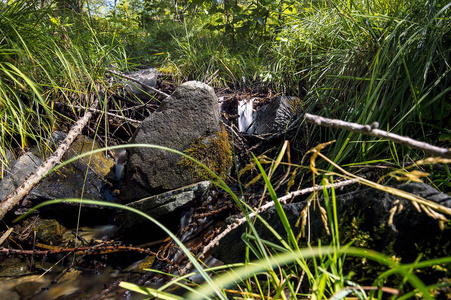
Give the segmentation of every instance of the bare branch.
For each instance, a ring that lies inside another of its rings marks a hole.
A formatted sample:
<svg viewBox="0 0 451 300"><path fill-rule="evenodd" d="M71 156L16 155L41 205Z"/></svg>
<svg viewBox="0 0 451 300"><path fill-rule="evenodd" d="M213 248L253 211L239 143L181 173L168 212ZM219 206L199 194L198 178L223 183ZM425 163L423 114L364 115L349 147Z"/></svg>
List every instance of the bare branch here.
<svg viewBox="0 0 451 300"><path fill-rule="evenodd" d="M62 157L72 143L89 121L92 115L91 109L95 109L99 102L97 98L89 109L85 111L85 115L74 124L64 140L58 147L53 154L38 167L35 172L28 177L18 188L4 199L0 204L0 221L5 215L9 211L23 199L29 192L51 169L59 163Z"/></svg>
<svg viewBox="0 0 451 300"><path fill-rule="evenodd" d="M402 145L408 146L415 149L422 150L429 154L446 158L451 158L451 153L450 149L443 148L431 145L427 143L418 141L408 137L402 136L377 129L379 125L376 121L370 125L363 125L355 123L347 122L340 120L326 118L306 113L305 116L305 120L310 123L313 123L320 126L342 129L363 134L387 139Z"/></svg>
<svg viewBox="0 0 451 300"><path fill-rule="evenodd" d="M0 239L0 247L4 242L10 235L13 231L14 228L12 227L10 227L2 236Z"/></svg>
<svg viewBox="0 0 451 300"><path fill-rule="evenodd" d="M72 105L61 102L55 102L55 104L63 105L65 106L69 106L76 109L87 110L88 110L95 113L104 114L104 113L109 116L119 118L131 123L141 124L143 122L142 121L137 120L125 117L125 116L112 113L97 109L92 108L88 108L80 106Z"/></svg>

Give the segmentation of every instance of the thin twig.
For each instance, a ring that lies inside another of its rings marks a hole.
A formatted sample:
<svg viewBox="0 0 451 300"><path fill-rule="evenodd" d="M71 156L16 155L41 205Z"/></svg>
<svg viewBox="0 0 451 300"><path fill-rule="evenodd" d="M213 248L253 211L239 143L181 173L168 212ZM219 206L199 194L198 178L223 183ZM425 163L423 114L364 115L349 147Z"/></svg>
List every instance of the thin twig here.
<svg viewBox="0 0 451 300"><path fill-rule="evenodd" d="M207 84L209 84L216 78L219 71L219 69L218 69L210 76L209 77L205 82Z"/></svg>
<svg viewBox="0 0 451 300"><path fill-rule="evenodd" d="M348 286L335 293L334 296L339 294L340 292L345 291L356 291L360 290L375 291L381 291L387 293L389 293L395 295L399 295L399 290L394 288L387 287L369 286Z"/></svg>
<svg viewBox="0 0 451 300"><path fill-rule="evenodd" d="M167 97L171 96L157 89L131 77L125 75L115 71L108 69L105 70L105 71L117 76L121 77L128 80L129 81L134 82L139 84L143 87L151 90L167 98Z"/></svg>
<svg viewBox="0 0 451 300"><path fill-rule="evenodd" d="M4 242L8 237L9 237L12 232L14 228L12 227L10 227L2 236L0 239L0 247Z"/></svg>
<svg viewBox="0 0 451 300"><path fill-rule="evenodd" d="M37 183L54 167L60 162L64 154L75 139L86 125L92 116L92 111L87 110L84 116L75 123L64 140L58 147L53 154L38 167L35 172L28 177L18 188L4 199L0 204L0 219L1 221L8 211L9 211L22 200ZM97 106L99 101L97 98L90 108L95 109Z"/></svg>
<svg viewBox="0 0 451 300"><path fill-rule="evenodd" d="M85 247L70 248L54 247L57 249L47 250L28 250L18 249L0 248L0 253L3 253L7 255L27 255L32 256L36 255L43 256L47 256L55 254L59 254L72 253L90 255L102 255L120 252L136 252L155 256L158 254L148 249L135 247L131 246L111 245L95 245L97 246Z"/></svg>
<svg viewBox="0 0 451 300"><path fill-rule="evenodd" d="M305 116L305 120L310 123L313 123L319 126L329 127L342 129L354 132L377 137L384 138L402 145L405 145L415 149L422 150L429 154L446 158L451 158L451 153L450 149L443 148L431 145L427 143L418 141L408 137L402 136L381 130L377 129L379 125L376 121L370 125L363 125L335 119L330 119L306 113Z"/></svg>
<svg viewBox="0 0 451 300"><path fill-rule="evenodd" d="M84 110L88 110L95 113L106 114L109 116L114 117L121 119L122 119L131 123L135 123L139 124L143 122L142 121L136 120L129 118L125 117L125 116L112 113L97 109L91 107L87 108L82 106L73 105L60 102L55 102L55 104L58 104L71 107L72 108Z"/></svg>

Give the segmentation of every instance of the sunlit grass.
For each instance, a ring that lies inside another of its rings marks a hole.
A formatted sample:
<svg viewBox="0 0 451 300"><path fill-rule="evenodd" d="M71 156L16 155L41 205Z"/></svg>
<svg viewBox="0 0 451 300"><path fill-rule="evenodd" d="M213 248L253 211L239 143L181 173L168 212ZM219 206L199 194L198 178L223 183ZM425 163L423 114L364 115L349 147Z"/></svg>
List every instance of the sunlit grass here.
<svg viewBox="0 0 451 300"><path fill-rule="evenodd" d="M0 44L0 121L1 128L0 137L2 148L21 148L22 152L28 147L37 145L44 154L49 148L50 134L58 128L58 120L70 125L72 121L54 111L56 101L71 106L85 107L93 102L93 97L99 97L99 87L104 85L103 80L105 66L110 63L127 61L120 45L101 45L95 32L81 16L72 20L63 14L56 15L52 9L39 9L28 1L15 1L0 7L0 30L2 37ZM79 112L73 109L73 113L78 116ZM1 151L2 161L5 151Z"/></svg>
<svg viewBox="0 0 451 300"><path fill-rule="evenodd" d="M403 5L404 1L376 1L366 2L344 1L312 1L309 9L304 10L297 21L288 24L278 38L277 47L273 47L274 58L272 72L289 87L301 81L305 86L307 93L305 104L306 109L328 117L365 124L377 121L383 129L403 135L413 136L438 145L438 135L450 132L447 123L451 109L447 95L450 89L449 40L451 25L449 20L450 4L445 5L439 1L415 1L407 7ZM331 131L324 137L317 136L319 131L315 130L312 139L336 139L339 144L344 145L348 141L346 147L330 149L329 156L334 157L336 162L356 163L352 160L359 151L356 143L364 140L362 136L352 133ZM387 155L386 146L382 143L371 143L366 149L366 159L376 159L383 153ZM412 152L402 147L399 154L403 156Z"/></svg>
<svg viewBox="0 0 451 300"><path fill-rule="evenodd" d="M166 58L176 66L176 72L186 79L207 80L210 75L219 70L213 85L234 87L267 85L276 93L302 96L302 107L298 111L310 112L332 118L364 124L379 122L381 129L415 138L436 145L450 146L438 137L450 134L451 105L449 99L451 80L449 56L451 27L450 10L451 5L445 1L413 1L407 6L403 0L389 1L337 1L294 1L297 13L291 14L277 30L267 30L264 39L244 39L236 41L221 30L207 29L210 16L180 25L177 36L171 41L175 43L174 49L165 51ZM345 165L379 160L381 155L385 158L394 153L392 147L384 141L368 140L363 135L315 128L309 131L309 138L298 135L298 142L319 141L336 140L341 147L329 148L327 155L337 163ZM396 150L397 161L402 163L407 155L415 159L423 156L422 152L398 146Z"/></svg>
<svg viewBox="0 0 451 300"><path fill-rule="evenodd" d="M325 215L331 235L331 244L314 246L310 244L305 248L299 248L298 239L294 234L265 170L255 157L254 161L260 172L270 196L275 205L278 217L285 228L285 234L276 232L260 215L256 216L280 243L276 244L260 238L249 215L254 210L242 199L237 197L221 178L217 176L205 166L184 153L161 146L140 144L142 145L126 145L111 147L110 150L137 147L153 148L173 152L197 163L213 176L215 184L226 191L235 201L247 219L248 233L243 236L241 241L258 260L251 260L249 255L243 263L205 269L176 236L155 219L137 210L119 204L80 199L65 199L48 201L35 207L35 210L45 205L66 202L85 204L103 205L133 212L158 225L173 239L187 256L195 269L189 274L175 276L167 283L157 290L128 283L121 284L122 287L150 296L158 296L163 299L183 299L167 292L174 288L184 288L189 293L183 298L192 299L227 299L227 295L239 295L252 299L258 299L267 297L285 299L297 299L301 297L310 297L314 299L340 299L346 296L354 296L360 299L385 299L388 293L403 298L407 298L415 294L420 295L424 299L434 299L432 291L441 285L426 286L415 274L417 269L429 268L439 265L445 265L451 263L451 257L438 258L406 264L400 264L398 259L367 249L342 245L340 236L345 233L340 232L334 188L329 192L324 188ZM354 259L370 260L384 267L383 272L378 274L371 286L363 286L359 284L359 278L351 278L353 272L346 273L348 261ZM206 283L200 286L186 284L195 273L201 274ZM399 287L385 285L394 274L405 278ZM54 171L75 160L98 152L102 152L107 149L98 149L73 158L56 167ZM315 164L310 162L310 169L318 174L326 171L314 168ZM325 176L329 181L333 181L333 177ZM384 191L393 192L388 186ZM324 156L316 156L317 160ZM310 287L306 291L305 286Z"/></svg>

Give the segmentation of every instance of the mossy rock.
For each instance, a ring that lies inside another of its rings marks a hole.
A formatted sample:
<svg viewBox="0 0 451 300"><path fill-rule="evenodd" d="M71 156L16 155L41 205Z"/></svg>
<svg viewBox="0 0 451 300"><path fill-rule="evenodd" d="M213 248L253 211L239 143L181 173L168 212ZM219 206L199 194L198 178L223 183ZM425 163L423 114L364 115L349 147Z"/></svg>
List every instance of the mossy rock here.
<svg viewBox="0 0 451 300"><path fill-rule="evenodd" d="M96 153L79 159L70 164L79 170L86 170L88 167L100 176L106 176L110 171L114 164L114 160L107 158L104 152L98 152ZM85 136L79 136L73 143L64 157L64 159L68 159L74 156L80 155L87 152L99 149L99 146L91 139Z"/></svg>
<svg viewBox="0 0 451 300"><path fill-rule="evenodd" d="M224 127L212 137L206 138L200 138L193 142L190 148L184 151L188 155L201 163L210 169L211 171L224 180L229 173L232 166L232 154L231 147L228 135ZM195 162L185 157L180 163L183 166L189 169L192 175L194 180L215 180L215 177L207 170Z"/></svg>

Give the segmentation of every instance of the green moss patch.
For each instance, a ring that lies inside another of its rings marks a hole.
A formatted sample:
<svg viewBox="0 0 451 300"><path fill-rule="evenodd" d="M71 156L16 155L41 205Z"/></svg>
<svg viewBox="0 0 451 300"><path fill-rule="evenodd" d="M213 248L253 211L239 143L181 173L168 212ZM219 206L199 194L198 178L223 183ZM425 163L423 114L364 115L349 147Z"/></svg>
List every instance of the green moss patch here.
<svg viewBox="0 0 451 300"><path fill-rule="evenodd" d="M222 179L225 179L229 172L232 165L231 145L230 144L228 135L225 129L222 127L213 137L205 138L202 137L193 142L190 147L186 150L184 152L193 158L205 165ZM194 179L199 180L212 180L213 178L211 174L205 169L191 160L184 158L179 164L189 169Z"/></svg>

